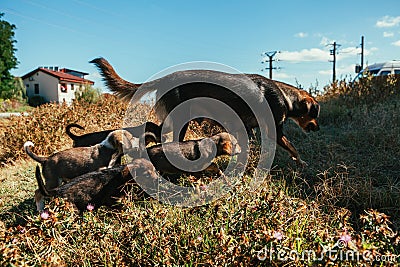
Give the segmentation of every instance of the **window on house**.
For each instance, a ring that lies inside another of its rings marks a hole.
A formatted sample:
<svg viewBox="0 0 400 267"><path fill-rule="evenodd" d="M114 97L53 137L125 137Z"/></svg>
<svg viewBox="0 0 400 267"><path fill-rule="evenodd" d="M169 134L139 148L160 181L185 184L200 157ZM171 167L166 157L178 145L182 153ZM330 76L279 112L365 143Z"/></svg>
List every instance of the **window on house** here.
<svg viewBox="0 0 400 267"><path fill-rule="evenodd" d="M60 85L61 92L62 92L66 93L67 91L67 84L63 83L61 84Z"/></svg>
<svg viewBox="0 0 400 267"><path fill-rule="evenodd" d="M39 84L34 84L34 92L35 94L39 94Z"/></svg>
<svg viewBox="0 0 400 267"><path fill-rule="evenodd" d="M71 84L71 90L74 90L74 84Z"/></svg>
<svg viewBox="0 0 400 267"><path fill-rule="evenodd" d="M26 87L29 88L29 84L26 84Z"/></svg>

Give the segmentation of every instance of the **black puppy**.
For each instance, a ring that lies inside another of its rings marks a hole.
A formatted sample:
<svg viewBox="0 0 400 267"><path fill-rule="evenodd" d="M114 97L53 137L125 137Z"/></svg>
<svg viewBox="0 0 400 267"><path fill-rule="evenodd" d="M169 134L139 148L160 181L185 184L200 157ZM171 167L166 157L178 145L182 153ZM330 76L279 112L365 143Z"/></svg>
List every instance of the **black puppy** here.
<svg viewBox="0 0 400 267"><path fill-rule="evenodd" d="M127 165L115 167L93 172L87 173L77 177L72 181L56 188L49 190L45 187L39 166L36 167L36 178L39 190L43 196L50 197L50 196L64 198L73 205L76 210L83 211L86 209L88 204L92 204L95 208L102 206L111 206L116 203L117 198L123 194L123 188L125 184L132 181L135 177L147 178L149 182L156 181L158 178L157 173L153 166L148 160L142 159L136 159ZM134 178L131 173L135 174Z"/></svg>
<svg viewBox="0 0 400 267"><path fill-rule="evenodd" d="M318 117L320 108L318 102L309 94L305 91L284 83L271 80L256 74L232 74L208 70L191 70L175 72L158 79L142 84L135 84L122 79L114 70L112 66L103 58L97 58L92 61L99 69L108 88L121 98L130 101L133 96L137 100L146 93L156 90L156 98L155 113L160 121L168 126L173 132L174 140L183 141L189 123L185 124L181 131L172 125L173 121L166 121L167 115L180 104L191 99L204 97L218 100L230 106L240 118L249 133L254 128L259 127L259 123L248 104L259 104L266 99L272 112L273 118L275 123L277 143L289 152L293 159L300 165L304 165L297 151L283 133L283 125L287 118L291 118L305 131L315 131L319 129L316 119ZM200 110L205 108L201 105L192 105L189 109ZM247 96L251 103L246 103L241 96ZM228 87L237 90L234 94ZM191 113L190 110L181 113Z"/></svg>
<svg viewBox="0 0 400 267"><path fill-rule="evenodd" d="M84 127L75 123L73 123L66 126L66 133L74 142L72 147L84 147L91 146L95 144L99 143L106 138L108 134L115 130L107 130L80 135L76 135L71 132L71 128L78 128L84 131ZM141 138L145 134L145 142L147 144L151 142L161 143L161 127L154 123L150 122L147 122L138 126L132 127L122 128L127 131L135 137ZM152 137L156 137L155 141ZM152 133L150 134L146 134L147 133Z"/></svg>
<svg viewBox="0 0 400 267"><path fill-rule="evenodd" d="M173 142L156 145L148 148L146 150L150 160L156 169L158 171L162 173L176 174L177 173L189 173L194 174L199 172L195 171L193 172L186 170L182 170L174 166L166 156L166 153L177 160L185 158L191 162L186 167L193 170L193 167L203 171L221 175L222 173L216 164L211 161L214 159L213 155L217 156L221 156L225 155L229 156L233 156L241 153L241 148L237 142L236 138L232 135L226 132L222 132L211 137L198 140L189 140L181 142ZM206 160L199 163L195 162L201 157ZM201 164L198 166L195 164Z"/></svg>

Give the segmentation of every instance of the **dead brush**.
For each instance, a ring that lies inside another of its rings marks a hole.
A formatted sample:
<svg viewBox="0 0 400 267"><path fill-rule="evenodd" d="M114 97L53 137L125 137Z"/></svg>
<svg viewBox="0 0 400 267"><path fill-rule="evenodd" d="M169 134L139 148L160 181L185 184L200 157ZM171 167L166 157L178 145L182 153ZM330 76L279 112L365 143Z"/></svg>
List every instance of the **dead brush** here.
<svg viewBox="0 0 400 267"><path fill-rule="evenodd" d="M368 183L363 181L363 179L354 175L354 167L347 166L343 164L341 164L335 167L332 167L318 174L319 181L313 185L315 193L315 200L322 205L326 206L329 208L340 206L346 207L350 209L364 205L368 203L360 203L360 192L368 190Z"/></svg>
<svg viewBox="0 0 400 267"><path fill-rule="evenodd" d="M137 265L181 265L189 262L194 265L223 266L258 266L264 264L274 266L287 266L288 261L278 261L276 253L261 254L265 249L288 251L280 256L289 258L288 250L292 250L299 254L314 250L316 257L324 257L324 248L332 248L340 240L345 238L347 246L342 248L343 253L350 250L364 251L368 250L375 255L397 255L399 251L399 235L391 229L391 224L386 215L372 210L362 214L361 218L362 226L360 231L354 230L349 221L350 214L347 209L333 207L329 212L324 212L317 201L306 201L292 197L286 193L285 182L278 177L267 176L264 182L257 188L250 192L247 183L236 185L234 191L209 205L184 209L161 204L154 200L139 201L135 198L121 201L122 207L117 211L102 209L84 212L83 216L77 216L63 200L56 199L48 205L45 213L28 218L27 225L7 228L0 223L0 264L61 266L104 265L130 266ZM312 258L291 260L292 266L325 266L328 259L326 254L322 262ZM330 262L330 266L358 266L358 263L338 261ZM261 255L267 258L261 260ZM387 264L396 264L392 261Z"/></svg>
<svg viewBox="0 0 400 267"><path fill-rule="evenodd" d="M6 123L7 127L2 129L0 133L0 137L2 141L0 145L0 162L5 163L11 163L17 160L25 157L22 147L26 140L33 140L37 145L35 149L35 153L44 155L48 155L64 148L72 146L72 142L65 133L65 126L71 123L77 123L85 127L86 132L111 129L116 129L122 127L126 109L126 104L118 100L112 96L103 97L95 104L91 104L75 102L70 106L63 104L46 104L32 110L28 116L14 116L8 119ZM137 125L145 121L148 111L148 106L144 104L139 104L134 111L135 123Z"/></svg>

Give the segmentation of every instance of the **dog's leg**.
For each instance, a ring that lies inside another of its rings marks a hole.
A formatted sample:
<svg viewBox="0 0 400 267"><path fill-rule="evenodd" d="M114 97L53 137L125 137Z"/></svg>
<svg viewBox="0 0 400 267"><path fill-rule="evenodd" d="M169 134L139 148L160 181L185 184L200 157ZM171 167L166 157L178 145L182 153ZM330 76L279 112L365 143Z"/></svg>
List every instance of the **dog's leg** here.
<svg viewBox="0 0 400 267"><path fill-rule="evenodd" d="M217 174L223 179L226 185L231 186L232 186L231 182L229 180L223 172L221 171L216 163L212 162L204 171L210 173L214 175Z"/></svg>
<svg viewBox="0 0 400 267"><path fill-rule="evenodd" d="M302 160L301 159L299 154L296 149L286 137L286 136L282 134L281 136L277 138L277 143L282 147L289 152L292 157L293 161L294 159L298 165L302 167L307 166L307 163Z"/></svg>
<svg viewBox="0 0 400 267"><path fill-rule="evenodd" d="M44 210L44 198L42 194L41 194L39 189L38 189L36 190L35 191L35 195L34 197L36 205L37 211L41 212L42 211Z"/></svg>

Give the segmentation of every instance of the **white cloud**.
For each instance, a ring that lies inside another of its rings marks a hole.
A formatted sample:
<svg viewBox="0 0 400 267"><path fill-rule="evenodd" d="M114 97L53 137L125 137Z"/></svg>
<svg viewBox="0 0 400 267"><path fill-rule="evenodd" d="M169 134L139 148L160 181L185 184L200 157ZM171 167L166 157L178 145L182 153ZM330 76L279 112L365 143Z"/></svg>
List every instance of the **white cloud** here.
<svg viewBox="0 0 400 267"><path fill-rule="evenodd" d="M376 23L376 27L381 28L386 28L398 26L400 23L400 16L394 17L388 16L384 16L384 17L377 21Z"/></svg>
<svg viewBox="0 0 400 267"><path fill-rule="evenodd" d="M320 42L320 45L325 46L334 42L334 41L324 36L323 36Z"/></svg>
<svg viewBox="0 0 400 267"><path fill-rule="evenodd" d="M392 45L396 46L400 46L400 40L397 41L392 43Z"/></svg>
<svg viewBox="0 0 400 267"><path fill-rule="evenodd" d="M296 32L295 37L301 38L304 38L308 36L308 33L300 32L298 33L297 34Z"/></svg>
<svg viewBox="0 0 400 267"><path fill-rule="evenodd" d="M383 32L383 37L388 38L389 37L393 37L394 35L394 33L392 32L385 32L387 31Z"/></svg>
<svg viewBox="0 0 400 267"><path fill-rule="evenodd" d="M308 49L304 49L300 51L283 51L276 56L280 60L290 62L326 62L333 59L330 53L330 48L327 47L326 49L314 48ZM342 60L348 58L352 58L356 57L361 53L361 49L358 47L339 47L337 56L338 60ZM375 47L371 47L370 49L364 49L364 55L366 56L371 55L374 51L379 50ZM400 40L396 44L392 44L400 46Z"/></svg>
<svg viewBox="0 0 400 267"><path fill-rule="evenodd" d="M359 54L361 51L361 49L356 47L346 47L344 48L339 48L339 56L340 54L342 58L344 57L353 56Z"/></svg>
<svg viewBox="0 0 400 267"><path fill-rule="evenodd" d="M294 77L286 73L278 71L274 71L273 76L274 79L282 80L285 79L293 78Z"/></svg>
<svg viewBox="0 0 400 267"><path fill-rule="evenodd" d="M351 65L336 67L336 77L337 79L341 79L353 74L354 74L355 66L354 64L349 64ZM332 67L331 69L327 69L318 71L319 74L321 75L328 76L332 76Z"/></svg>
<svg viewBox="0 0 400 267"><path fill-rule="evenodd" d="M332 69L328 70L322 70L318 71L318 74L323 75L332 75Z"/></svg>
<svg viewBox="0 0 400 267"><path fill-rule="evenodd" d="M327 61L329 58L329 51L320 49L318 48L312 48L310 49L304 49L300 51L292 51L294 52L287 51L283 51L279 54L279 58L280 60L296 62L313 61Z"/></svg>

